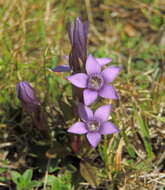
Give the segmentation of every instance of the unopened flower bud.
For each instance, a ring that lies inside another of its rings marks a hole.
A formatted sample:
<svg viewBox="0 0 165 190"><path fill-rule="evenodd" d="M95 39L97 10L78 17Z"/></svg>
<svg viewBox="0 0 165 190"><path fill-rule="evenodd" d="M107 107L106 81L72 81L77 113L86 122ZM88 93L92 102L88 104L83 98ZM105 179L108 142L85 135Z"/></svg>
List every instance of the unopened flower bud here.
<svg viewBox="0 0 165 190"><path fill-rule="evenodd" d="M25 81L21 82L19 82L16 87L17 93L18 98L19 98L23 105L24 106L27 108L32 108L37 106L38 104L39 106L39 101L38 101L36 96L35 91L29 83Z"/></svg>
<svg viewBox="0 0 165 190"><path fill-rule="evenodd" d="M79 18L77 18L74 23L70 24L68 28L68 32L70 40L72 47L72 49L69 56L69 62L70 66L74 73L76 73L80 72L82 68L81 67L85 68L85 64L87 56L87 38L88 26L88 22L83 23L81 19Z"/></svg>

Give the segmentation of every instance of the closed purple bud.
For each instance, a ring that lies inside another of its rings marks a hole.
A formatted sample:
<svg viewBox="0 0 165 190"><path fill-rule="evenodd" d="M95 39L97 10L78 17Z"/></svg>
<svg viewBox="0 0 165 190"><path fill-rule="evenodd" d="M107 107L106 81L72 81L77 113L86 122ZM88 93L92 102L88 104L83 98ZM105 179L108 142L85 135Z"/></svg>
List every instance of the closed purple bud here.
<svg viewBox="0 0 165 190"><path fill-rule="evenodd" d="M24 105L28 106L29 104L30 108L32 106L38 105L39 103L36 96L35 91L29 83L25 81L21 82L20 82L16 85L17 95L20 100L23 104Z"/></svg>
<svg viewBox="0 0 165 190"><path fill-rule="evenodd" d="M44 134L47 135L47 130L48 130L46 126L45 116L43 112L42 108L39 101L38 100L36 96L35 90L33 88L28 82L24 81L22 82L20 82L16 85L17 95L21 102L24 109L27 113L31 115L33 121L35 126L40 130L44 131Z"/></svg>
<svg viewBox="0 0 165 190"><path fill-rule="evenodd" d="M68 30L70 41L72 46L72 50L71 50L69 58L69 62L70 66L74 73L80 72L81 70L81 65L79 64L83 63L82 67L85 69L85 64L87 57L87 38L88 26L88 22L84 23L82 22L80 18L77 18L74 23L70 24L68 28Z"/></svg>

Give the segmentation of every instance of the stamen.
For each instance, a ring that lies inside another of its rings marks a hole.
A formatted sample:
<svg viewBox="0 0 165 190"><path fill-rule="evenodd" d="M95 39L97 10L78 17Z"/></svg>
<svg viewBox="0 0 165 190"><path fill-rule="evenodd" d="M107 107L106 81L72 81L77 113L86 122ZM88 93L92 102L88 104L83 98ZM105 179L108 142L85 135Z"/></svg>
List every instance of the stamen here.
<svg viewBox="0 0 165 190"><path fill-rule="evenodd" d="M99 90L103 85L103 80L101 76L96 74L91 76L90 77L88 81L88 88L92 89L93 90Z"/></svg>
<svg viewBox="0 0 165 190"><path fill-rule="evenodd" d="M100 123L98 121L94 120L90 121L87 123L87 128L90 132L94 132L99 130L98 129L100 128Z"/></svg>

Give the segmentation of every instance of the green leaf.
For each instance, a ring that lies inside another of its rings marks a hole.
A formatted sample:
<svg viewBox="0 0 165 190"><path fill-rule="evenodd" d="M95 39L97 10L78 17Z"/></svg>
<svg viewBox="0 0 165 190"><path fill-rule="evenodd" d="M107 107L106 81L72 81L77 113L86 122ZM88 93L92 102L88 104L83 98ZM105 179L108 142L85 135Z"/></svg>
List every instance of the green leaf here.
<svg viewBox="0 0 165 190"><path fill-rule="evenodd" d="M129 154L132 158L135 158L136 156L136 154L134 150L134 146L130 144L127 144L126 148Z"/></svg>
<svg viewBox="0 0 165 190"><path fill-rule="evenodd" d="M34 187L38 187L42 185L42 182L34 180L33 181L29 183L28 188L29 189L33 188Z"/></svg>
<svg viewBox="0 0 165 190"><path fill-rule="evenodd" d="M52 175L48 175L47 182L49 185L52 185L53 183L56 179L56 177Z"/></svg>
<svg viewBox="0 0 165 190"><path fill-rule="evenodd" d="M153 159L154 155L152 151L152 147L150 143L150 139L149 130L147 125L144 121L141 115L141 114L136 112L136 117L137 123L139 127L140 131L140 133L142 137L144 144L148 157L148 159Z"/></svg>
<svg viewBox="0 0 165 190"><path fill-rule="evenodd" d="M121 133L124 139L126 146L127 151L131 158L136 158L135 148L133 144L130 143L128 137L125 132L124 129Z"/></svg>
<svg viewBox="0 0 165 190"><path fill-rule="evenodd" d="M60 189L60 178L58 178L52 175L49 175L48 178L47 183L51 186L52 190L56 190Z"/></svg>
<svg viewBox="0 0 165 190"><path fill-rule="evenodd" d="M0 168L0 174L4 173L6 170L5 168Z"/></svg>
<svg viewBox="0 0 165 190"><path fill-rule="evenodd" d="M12 181L16 184L20 183L18 182L20 181L18 181L21 176L21 174L15 171L11 171L11 173Z"/></svg>
<svg viewBox="0 0 165 190"><path fill-rule="evenodd" d="M27 184L31 181L33 173L33 170L32 169L28 169L23 173L22 178L25 183L26 184Z"/></svg>

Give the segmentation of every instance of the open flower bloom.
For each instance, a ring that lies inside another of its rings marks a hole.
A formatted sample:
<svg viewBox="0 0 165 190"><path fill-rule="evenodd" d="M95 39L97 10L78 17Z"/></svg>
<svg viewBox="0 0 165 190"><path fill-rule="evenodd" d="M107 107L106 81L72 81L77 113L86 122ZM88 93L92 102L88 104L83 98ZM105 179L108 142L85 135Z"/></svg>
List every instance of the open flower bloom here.
<svg viewBox="0 0 165 190"><path fill-rule="evenodd" d="M67 78L72 84L80 88L85 88L83 92L84 103L87 105L89 105L93 103L97 98L99 96L103 97L104 98L116 99L119 97L118 96L115 90L112 85L108 84L110 83L117 77L121 69L120 67L112 66L109 67L101 71L101 66L105 64L106 64L104 59L104 64L100 64L99 62L101 62L100 60L96 59L91 55L89 55L86 62L86 70L87 74L85 73L78 73L68 77Z"/></svg>
<svg viewBox="0 0 165 190"><path fill-rule="evenodd" d="M96 147L100 141L101 139L101 135L105 135L115 133L119 131L114 124L108 121L107 122L110 113L111 111L111 105L105 105L100 107L96 110L94 114L90 108L84 105L80 104L79 107L79 115L82 121L83 122L78 122L72 125L68 130L68 132L78 134L86 134L88 140L92 147Z"/></svg>

